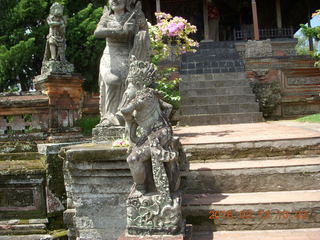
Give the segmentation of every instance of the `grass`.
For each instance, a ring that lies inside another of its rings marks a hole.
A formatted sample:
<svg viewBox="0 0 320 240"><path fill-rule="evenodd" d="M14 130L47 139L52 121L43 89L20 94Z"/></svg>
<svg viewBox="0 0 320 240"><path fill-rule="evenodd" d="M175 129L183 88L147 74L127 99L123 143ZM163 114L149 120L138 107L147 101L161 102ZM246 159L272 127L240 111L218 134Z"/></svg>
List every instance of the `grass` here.
<svg viewBox="0 0 320 240"><path fill-rule="evenodd" d="M320 113L316 114L311 115L296 119L296 121L303 122L307 122L320 123Z"/></svg>
<svg viewBox="0 0 320 240"><path fill-rule="evenodd" d="M87 116L89 117L84 117L78 120L78 123L81 129L82 134L86 136L91 136L92 134L92 130L100 121L100 116Z"/></svg>

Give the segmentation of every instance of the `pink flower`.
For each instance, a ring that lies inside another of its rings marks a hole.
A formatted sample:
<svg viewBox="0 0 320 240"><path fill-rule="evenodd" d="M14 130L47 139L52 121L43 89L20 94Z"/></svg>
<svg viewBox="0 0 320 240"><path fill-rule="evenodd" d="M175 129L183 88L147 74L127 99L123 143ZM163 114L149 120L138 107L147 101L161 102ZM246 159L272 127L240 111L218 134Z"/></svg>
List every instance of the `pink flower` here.
<svg viewBox="0 0 320 240"><path fill-rule="evenodd" d="M167 27L169 33L167 34L170 36L177 36L177 32L179 29L178 25L176 23L172 23L171 21Z"/></svg>
<svg viewBox="0 0 320 240"><path fill-rule="evenodd" d="M186 25L182 22L179 22L178 24L178 28L181 30L183 30L185 26Z"/></svg>

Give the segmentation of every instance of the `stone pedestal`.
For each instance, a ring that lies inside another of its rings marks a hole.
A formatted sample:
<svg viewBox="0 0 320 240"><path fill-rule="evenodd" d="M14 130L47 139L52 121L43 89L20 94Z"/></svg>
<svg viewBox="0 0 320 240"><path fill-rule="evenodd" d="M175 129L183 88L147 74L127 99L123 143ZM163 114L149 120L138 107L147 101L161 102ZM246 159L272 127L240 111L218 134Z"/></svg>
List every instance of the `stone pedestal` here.
<svg viewBox="0 0 320 240"><path fill-rule="evenodd" d="M125 133L125 128L122 126L101 127L98 126L92 130L92 139L93 143L108 143L112 142L117 139L122 139Z"/></svg>
<svg viewBox="0 0 320 240"><path fill-rule="evenodd" d="M132 178L126 161L127 153L127 148L114 148L107 144L91 144L76 145L64 148L60 154L64 159L64 176L67 195L67 209L64 214L64 218L69 230L69 239L104 240L116 240L126 228L126 200L132 185Z"/></svg>
<svg viewBox="0 0 320 240"><path fill-rule="evenodd" d="M79 133L80 129L76 127L76 122L81 116L81 112L83 93L82 85L84 80L80 75L72 74L65 74L51 73L37 76L34 80L34 83L37 90L40 90L48 96L49 100L49 132L53 141L63 141L64 135L68 135L67 138L73 141L81 135L78 135L73 137L74 133Z"/></svg>

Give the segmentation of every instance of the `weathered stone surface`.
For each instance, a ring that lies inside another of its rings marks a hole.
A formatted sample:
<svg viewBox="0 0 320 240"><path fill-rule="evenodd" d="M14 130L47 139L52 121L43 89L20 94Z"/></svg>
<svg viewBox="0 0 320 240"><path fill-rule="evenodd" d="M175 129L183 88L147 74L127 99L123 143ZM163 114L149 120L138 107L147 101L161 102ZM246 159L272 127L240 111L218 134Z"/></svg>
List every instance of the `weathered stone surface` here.
<svg viewBox="0 0 320 240"><path fill-rule="evenodd" d="M191 164L191 169L187 177L182 183L182 187L185 193L211 193L226 192L230 193L234 192L238 193L245 192L268 191L311 190L320 188L320 184L318 180L320 177L320 162L318 157L309 158L305 157L303 158L291 158L285 159L277 158L259 159L247 161L242 159L236 161L222 162L217 162L195 163Z"/></svg>
<svg viewBox="0 0 320 240"><path fill-rule="evenodd" d="M41 68L42 74L52 74L50 73L59 74L72 74L74 71L74 65L70 63L66 62L56 61L46 61L48 62L43 62L42 69ZM40 79L40 77L37 78Z"/></svg>
<svg viewBox="0 0 320 240"><path fill-rule="evenodd" d="M314 67L314 61L308 57L302 56L291 57L287 56L285 57L262 58L258 59L246 59L246 67L249 78L254 82L261 82L257 85L260 85L261 91L256 91L258 100L260 97L260 106L265 116L273 118L296 118L300 116L312 114L316 113L320 111L320 96L320 70ZM278 85L281 94L281 98L279 98L279 91L269 91L273 89L267 86ZM259 92L263 92L265 94L267 88L269 93L268 96L262 96ZM266 108L262 105L273 105L274 107L270 108ZM270 102L271 104L263 104L263 99L267 99L266 103ZM273 104L275 102L280 102L276 108L277 104ZM273 101L277 99L281 100L279 101Z"/></svg>
<svg viewBox="0 0 320 240"><path fill-rule="evenodd" d="M94 143L105 142L112 142L118 139L123 139L123 138L125 134L125 128L122 126L117 126L103 127L96 126L92 131L92 140Z"/></svg>
<svg viewBox="0 0 320 240"><path fill-rule="evenodd" d="M187 222L192 223L195 231L223 231L234 230L283 229L306 228L311 228L319 226L319 191L313 189L312 191L280 192L240 193L242 194L214 194L184 195L184 203L183 212L187 217Z"/></svg>
<svg viewBox="0 0 320 240"><path fill-rule="evenodd" d="M64 167L64 175L68 200L68 208L65 214L65 219L69 220L65 223L70 226L69 237L78 237L84 239L110 240L117 239L124 230L126 225L126 213L125 202L132 183L129 168L126 164L126 149L122 148L113 148L109 145L105 144L84 144L75 146L67 147L63 150L65 154L61 153L65 158ZM96 173L91 175L92 171Z"/></svg>
<svg viewBox="0 0 320 240"><path fill-rule="evenodd" d="M246 43L245 50L245 58L265 57L269 57L272 56L272 47L270 39L267 40L258 41L254 41L250 40Z"/></svg>
<svg viewBox="0 0 320 240"><path fill-rule="evenodd" d="M30 218L41 218L46 216L46 209L44 185L45 183L45 170L43 166L40 170L35 169L31 170L23 169L17 172L12 172L8 175L0 175L0 194L1 198L0 209L0 214L2 219L12 219L21 218L25 219ZM22 167L24 165L18 164ZM7 172L9 173L9 169Z"/></svg>

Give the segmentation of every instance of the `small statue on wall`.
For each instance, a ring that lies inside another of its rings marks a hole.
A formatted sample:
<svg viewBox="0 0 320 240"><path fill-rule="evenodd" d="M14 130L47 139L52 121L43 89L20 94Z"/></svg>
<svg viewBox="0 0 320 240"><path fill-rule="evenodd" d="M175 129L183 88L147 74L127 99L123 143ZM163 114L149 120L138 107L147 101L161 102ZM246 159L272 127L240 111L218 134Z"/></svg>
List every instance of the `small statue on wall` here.
<svg viewBox="0 0 320 240"><path fill-rule="evenodd" d="M155 65L151 63L137 60L133 57L131 60L129 72L127 79L127 88L123 96L123 106L120 110L126 122L126 130L129 136L130 143L129 154L127 160L134 180L134 184L127 200L127 229L129 234L136 235L140 235L147 234L151 235L168 234L178 234L181 229L182 224L181 207L181 197L179 192L180 180L180 171L188 167L187 161L181 145L179 139L174 137L171 126L168 119L171 109L171 105L162 101L155 90L151 87L157 69Z"/></svg>
<svg viewBox="0 0 320 240"><path fill-rule="evenodd" d="M47 22L49 26L49 34L47 35L47 39L41 74L45 74L53 72L54 73L72 73L74 69L74 66L66 61L65 53L66 49L65 27L66 22L63 14L64 6L56 2L51 6L49 15L47 18Z"/></svg>
<svg viewBox="0 0 320 240"><path fill-rule="evenodd" d="M63 16L63 12L64 8L61 4L57 3L55 3L51 6L50 10L50 14L47 19L47 22L49 26L49 33L47 36L47 44L46 49L45 60L61 61L65 61L66 40L65 37L65 21ZM49 47L49 51L47 51L48 46Z"/></svg>

